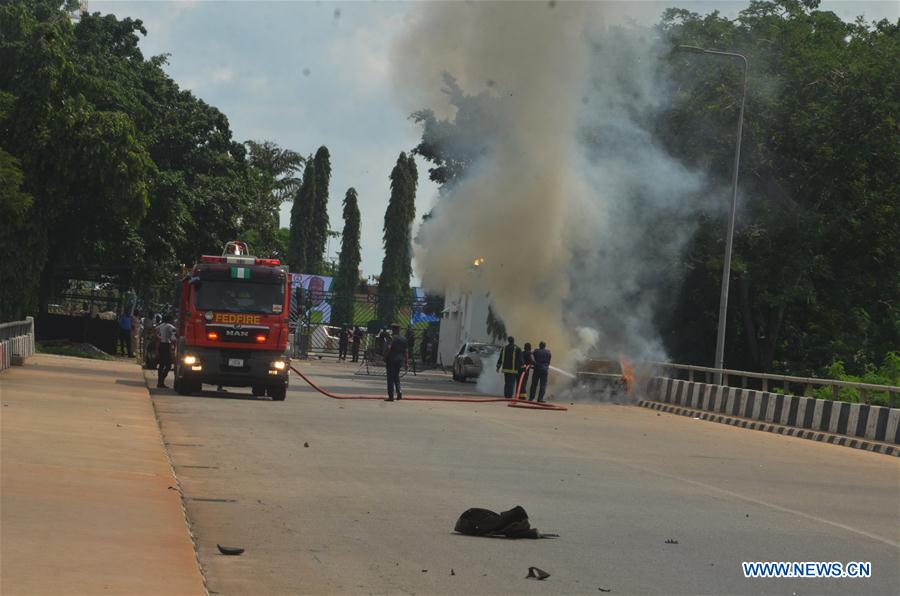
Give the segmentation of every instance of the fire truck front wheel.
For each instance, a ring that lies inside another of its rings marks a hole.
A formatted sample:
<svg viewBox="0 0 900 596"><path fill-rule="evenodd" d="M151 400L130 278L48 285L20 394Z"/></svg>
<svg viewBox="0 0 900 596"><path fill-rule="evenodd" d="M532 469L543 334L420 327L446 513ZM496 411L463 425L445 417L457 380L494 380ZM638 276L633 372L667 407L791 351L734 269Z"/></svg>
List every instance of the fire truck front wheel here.
<svg viewBox="0 0 900 596"><path fill-rule="evenodd" d="M277 383L279 384L271 385L268 389L268 394L272 399L274 401L284 401L286 397L287 385L286 383Z"/></svg>

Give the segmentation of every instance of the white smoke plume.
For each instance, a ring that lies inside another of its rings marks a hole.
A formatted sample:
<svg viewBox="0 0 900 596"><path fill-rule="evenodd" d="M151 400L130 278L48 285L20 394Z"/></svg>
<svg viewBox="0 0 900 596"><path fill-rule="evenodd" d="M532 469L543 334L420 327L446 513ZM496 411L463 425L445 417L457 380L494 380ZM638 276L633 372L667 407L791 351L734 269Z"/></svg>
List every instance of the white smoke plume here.
<svg viewBox="0 0 900 596"><path fill-rule="evenodd" d="M700 178L684 169L655 144L648 123L666 100L658 61L661 51L648 32L605 27L603 3L482 2L424 4L396 52L395 72L398 91L409 110L429 108L442 118L454 120L453 93L478 97L482 108L475 122L456 123L471 133L472 160L462 179L437 200L431 218L421 226L415 264L425 286L437 290L459 288L489 292L494 310L520 342L545 340L556 356L553 362L565 367L592 353L612 357L660 358L664 356L653 320L659 282L691 233L683 224L696 205L688 199L700 191ZM472 259L484 257L483 265L473 270ZM459 84L447 91L447 74Z"/></svg>

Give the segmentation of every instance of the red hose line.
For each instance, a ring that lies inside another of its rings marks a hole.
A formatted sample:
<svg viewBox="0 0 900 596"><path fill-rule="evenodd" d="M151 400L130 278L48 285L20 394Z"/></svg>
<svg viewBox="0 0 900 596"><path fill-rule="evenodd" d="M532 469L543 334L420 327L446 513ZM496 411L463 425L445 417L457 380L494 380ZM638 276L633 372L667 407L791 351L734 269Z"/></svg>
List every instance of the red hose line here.
<svg viewBox="0 0 900 596"><path fill-rule="evenodd" d="M402 400L419 401L448 402L475 403L510 402L505 398L499 398L477 397L473 396L467 397L436 396L432 397L424 396L404 396ZM364 400L385 400L384 396L368 395L353 395L337 394L326 390L319 386L306 375L293 366L289 368L299 376L314 389L323 395L335 399Z"/></svg>

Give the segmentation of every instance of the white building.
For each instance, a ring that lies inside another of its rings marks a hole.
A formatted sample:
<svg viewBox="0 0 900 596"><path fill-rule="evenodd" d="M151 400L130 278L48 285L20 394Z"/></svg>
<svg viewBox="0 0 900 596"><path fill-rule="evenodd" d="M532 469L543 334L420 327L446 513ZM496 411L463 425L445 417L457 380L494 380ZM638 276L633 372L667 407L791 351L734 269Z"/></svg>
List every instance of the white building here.
<svg viewBox="0 0 900 596"><path fill-rule="evenodd" d="M488 292L464 292L458 291L447 291L445 295L445 303L440 322L439 351L440 362L445 366L450 366L463 343L471 341L475 342L494 343L487 331L487 320L490 301Z"/></svg>

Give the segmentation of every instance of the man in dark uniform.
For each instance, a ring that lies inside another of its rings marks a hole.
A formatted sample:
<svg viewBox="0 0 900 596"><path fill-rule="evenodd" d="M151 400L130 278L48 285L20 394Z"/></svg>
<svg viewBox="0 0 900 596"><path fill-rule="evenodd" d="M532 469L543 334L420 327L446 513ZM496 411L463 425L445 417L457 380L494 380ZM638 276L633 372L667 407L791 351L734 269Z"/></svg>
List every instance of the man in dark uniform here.
<svg viewBox="0 0 900 596"><path fill-rule="evenodd" d="M532 345L527 341L523 346L522 359L522 363L519 372L519 380L516 381L519 386L519 399L528 399L528 384L530 367L533 367L534 363L532 352Z"/></svg>
<svg viewBox="0 0 900 596"><path fill-rule="evenodd" d="M539 344L539 349L533 352L534 368L529 396L529 402L537 398L537 401L543 403L547 384L551 355L550 351L546 349L546 343L542 341Z"/></svg>
<svg viewBox="0 0 900 596"><path fill-rule="evenodd" d="M339 361L346 361L348 348L350 339L350 332L346 324L343 325L339 334Z"/></svg>
<svg viewBox="0 0 900 596"><path fill-rule="evenodd" d="M359 357L359 353L361 342L363 337L363 333L359 326L355 326L352 336L352 362L357 362Z"/></svg>
<svg viewBox="0 0 900 596"><path fill-rule="evenodd" d="M387 373L387 388L388 396L385 401L394 401L394 390L396 387L397 400L402 399L402 392L400 384L400 373L401 367L407 367L408 349L407 341L400 333L400 329L399 325L393 325L391 341L384 355Z"/></svg>
<svg viewBox="0 0 900 596"><path fill-rule="evenodd" d="M504 396L509 399L514 397L518 372L522 364L522 356L521 349L515 345L514 337L509 336L507 345L501 348L496 366L497 372L502 372L504 375Z"/></svg>

